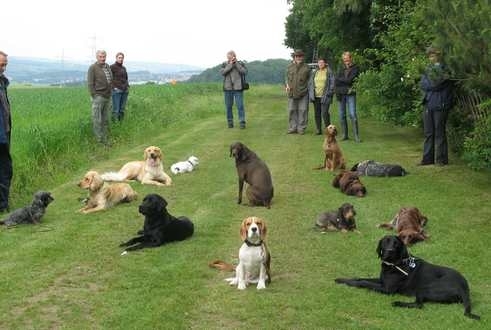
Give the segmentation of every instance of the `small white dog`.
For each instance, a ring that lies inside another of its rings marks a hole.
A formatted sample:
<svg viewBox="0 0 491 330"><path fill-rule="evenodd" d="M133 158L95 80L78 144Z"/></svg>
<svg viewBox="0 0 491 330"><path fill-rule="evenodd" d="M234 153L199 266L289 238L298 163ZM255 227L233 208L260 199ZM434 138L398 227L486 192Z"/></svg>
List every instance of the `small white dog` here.
<svg viewBox="0 0 491 330"><path fill-rule="evenodd" d="M199 163L198 157L192 156L187 159L189 160L178 162L176 163L171 166L171 172L174 174L178 174L187 172L191 172Z"/></svg>

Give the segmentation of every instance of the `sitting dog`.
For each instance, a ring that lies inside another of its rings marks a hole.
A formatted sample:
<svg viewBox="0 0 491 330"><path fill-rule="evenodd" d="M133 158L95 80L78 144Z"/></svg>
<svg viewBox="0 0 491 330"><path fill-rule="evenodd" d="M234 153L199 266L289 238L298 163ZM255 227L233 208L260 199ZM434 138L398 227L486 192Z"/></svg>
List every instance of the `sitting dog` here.
<svg viewBox="0 0 491 330"><path fill-rule="evenodd" d="M78 211L82 213L90 213L107 209L116 205L117 204L125 202L130 202L137 199L137 194L128 183L123 183L105 184L101 176L95 171L88 171L83 178L78 184L78 187L89 190L89 196L86 205Z"/></svg>
<svg viewBox="0 0 491 330"><path fill-rule="evenodd" d="M377 225L379 228L394 229L397 231L399 238L403 241L405 245L410 245L419 241L422 241L429 237L424 231L424 227L428 221L427 217L422 214L418 208L414 207L402 207L394 217L391 222Z"/></svg>
<svg viewBox="0 0 491 330"><path fill-rule="evenodd" d="M356 223L355 218L356 212L353 205L349 203L344 203L339 207L337 211L323 212L325 213L320 214L316 221L316 227L323 231L340 231L344 232L351 231L356 229Z"/></svg>
<svg viewBox="0 0 491 330"><path fill-rule="evenodd" d="M144 161L134 161L126 163L118 172L110 172L102 174L103 181L117 181L136 180L144 184L148 184L160 186L170 186L173 180L164 171L162 162L163 156L161 149L155 146L149 146L144 151Z"/></svg>
<svg viewBox="0 0 491 330"><path fill-rule="evenodd" d="M368 176L386 177L399 176L404 176L408 173L402 166L395 164L386 164L374 161L375 160L365 160L354 165L350 170L358 173L356 174L363 176L363 175Z"/></svg>
<svg viewBox="0 0 491 330"><path fill-rule="evenodd" d="M335 282L351 286L370 289L380 293L389 294L397 293L410 296L415 296L416 300L412 303L396 301L391 304L397 307L422 308L424 301L447 303L463 302L464 308L464 315L473 319L481 319L478 315L472 314L468 282L457 270L432 264L421 259L410 256L404 243L396 236L385 236L379 242L376 251L382 262L380 276L376 278L336 278Z"/></svg>
<svg viewBox="0 0 491 330"><path fill-rule="evenodd" d="M171 166L171 172L174 174L178 174L187 172L191 172L199 163L198 157L192 156L187 159L189 160L178 162L176 163Z"/></svg>
<svg viewBox="0 0 491 330"><path fill-rule="evenodd" d="M243 241L239 251L239 263L235 269L236 272L235 277L225 279L232 286L236 286L240 290L246 289L247 285L251 283L257 283L257 290L265 289L267 284L271 283L270 264L271 256L265 242L267 231L266 223L263 219L256 217L248 217L243 220L240 229L240 235ZM221 262L215 262L218 266Z"/></svg>
<svg viewBox="0 0 491 330"><path fill-rule="evenodd" d="M323 165L315 169L322 169L326 170L333 171L337 169L345 169L346 164L340 148L338 143L336 139L337 133L337 128L331 124L326 127L324 131L325 138L323 144L323 150L325 155Z"/></svg>
<svg viewBox="0 0 491 330"><path fill-rule="evenodd" d="M270 207L273 196L273 187L271 175L269 169L264 161L259 158L255 153L246 146L240 142L235 142L230 147L230 157L234 156L239 181L238 204L241 204L242 200L242 196L244 181L248 184L246 192L250 205L255 206L264 206L269 209Z"/></svg>
<svg viewBox="0 0 491 330"><path fill-rule="evenodd" d="M120 244L120 247L126 247L122 254L126 254L127 251L137 250L142 248L157 247L165 244L171 242L184 240L192 236L194 232L194 225L189 218L182 216L176 218L167 212L167 201L159 195L155 194L147 194L139 207L139 212L145 216L143 229L138 232L139 236L135 237L124 243Z"/></svg>
<svg viewBox="0 0 491 330"><path fill-rule="evenodd" d="M332 183L333 187L338 188L344 193L348 195L351 195L359 197L364 197L367 192L365 187L360 180L358 176L355 172L347 171L343 171L334 178Z"/></svg>
<svg viewBox="0 0 491 330"><path fill-rule="evenodd" d="M39 224L42 218L46 211L47 206L54 200L50 192L43 191L39 191L34 194L32 204L18 209L14 211L6 218L0 222L1 225L12 226L19 224Z"/></svg>

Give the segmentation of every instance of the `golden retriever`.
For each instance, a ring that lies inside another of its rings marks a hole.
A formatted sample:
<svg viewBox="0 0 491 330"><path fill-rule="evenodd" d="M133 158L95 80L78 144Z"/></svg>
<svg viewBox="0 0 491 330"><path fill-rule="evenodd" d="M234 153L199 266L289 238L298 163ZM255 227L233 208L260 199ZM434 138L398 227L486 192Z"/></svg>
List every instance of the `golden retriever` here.
<svg viewBox="0 0 491 330"><path fill-rule="evenodd" d="M323 165L315 169L322 169L326 170L333 171L337 169L345 169L346 166L344 158L338 143L336 139L337 132L337 128L331 124L326 127L324 131L325 136L323 144L323 150L325 154L324 161Z"/></svg>
<svg viewBox="0 0 491 330"><path fill-rule="evenodd" d="M163 156L161 149L155 146L149 146L144 151L144 161L134 161L126 163L118 172L110 172L102 174L103 181L117 181L136 180L144 184L149 184L161 186L168 186L172 184L172 178L164 172L162 160Z"/></svg>
<svg viewBox="0 0 491 330"><path fill-rule="evenodd" d="M103 210L124 202L130 202L137 199L137 193L126 183L105 184L101 176L95 171L89 171L78 184L79 188L88 189L89 195L86 206L80 209L79 212L84 213L90 213Z"/></svg>

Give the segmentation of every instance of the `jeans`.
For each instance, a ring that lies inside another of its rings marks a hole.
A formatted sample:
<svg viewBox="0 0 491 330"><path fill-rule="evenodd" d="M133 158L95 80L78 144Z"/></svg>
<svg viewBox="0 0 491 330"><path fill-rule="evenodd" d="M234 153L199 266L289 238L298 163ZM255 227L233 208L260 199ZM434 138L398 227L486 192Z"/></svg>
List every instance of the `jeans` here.
<svg viewBox="0 0 491 330"><path fill-rule="evenodd" d="M12 162L8 144L0 144L0 211L8 210L9 206L8 200L9 198L9 192L13 173Z"/></svg>
<svg viewBox="0 0 491 330"><path fill-rule="evenodd" d="M92 109L93 131L95 136L98 142L105 144L107 144L108 140L109 122L109 115L111 111L111 102L110 98L106 98L100 95L95 95L92 99Z"/></svg>
<svg viewBox="0 0 491 330"><path fill-rule="evenodd" d="M112 92L112 116L114 120L119 120L119 121L123 119L124 115L125 108L129 92L114 88Z"/></svg>
<svg viewBox="0 0 491 330"><path fill-rule="evenodd" d="M341 124L341 128L343 136L343 140L348 138L348 127L346 117L346 106L348 109L349 116L353 125L353 130L355 135L355 139L359 140L358 133L358 128L356 108L356 95L341 95L339 102L339 115Z"/></svg>
<svg viewBox="0 0 491 330"><path fill-rule="evenodd" d="M245 125L245 113L243 101L243 91L224 90L224 96L226 111L226 117L229 127L233 127L233 114L232 109L235 99L235 103L238 110L239 123L243 128Z"/></svg>
<svg viewBox="0 0 491 330"><path fill-rule="evenodd" d="M424 134L425 138L424 142L422 163L427 164L433 164L435 161L440 164L448 164L448 147L446 133L446 124L448 117L448 110L434 111L426 109L425 107L423 115Z"/></svg>

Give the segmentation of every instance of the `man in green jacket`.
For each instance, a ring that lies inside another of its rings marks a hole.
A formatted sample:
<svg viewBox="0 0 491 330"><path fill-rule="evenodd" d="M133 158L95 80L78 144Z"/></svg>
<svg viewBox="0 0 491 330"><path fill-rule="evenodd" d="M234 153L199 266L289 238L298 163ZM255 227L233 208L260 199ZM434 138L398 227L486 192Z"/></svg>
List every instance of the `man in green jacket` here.
<svg viewBox="0 0 491 330"><path fill-rule="evenodd" d="M308 92L308 85L311 71L308 65L304 63L304 52L301 50L295 50L293 54L293 59L292 63L288 65L286 75L286 90L288 97L288 104L289 126L287 134L304 134L307 126L308 118L308 103L309 99Z"/></svg>
<svg viewBox="0 0 491 330"><path fill-rule="evenodd" d="M89 67L87 79L88 83L88 86L92 101L92 110L93 130L96 137L97 141L107 146L108 144L109 116L112 110L111 97L111 91L112 73L110 67L106 62L107 53L103 50L98 50L96 53L96 57L97 61Z"/></svg>

